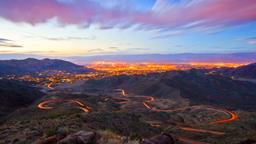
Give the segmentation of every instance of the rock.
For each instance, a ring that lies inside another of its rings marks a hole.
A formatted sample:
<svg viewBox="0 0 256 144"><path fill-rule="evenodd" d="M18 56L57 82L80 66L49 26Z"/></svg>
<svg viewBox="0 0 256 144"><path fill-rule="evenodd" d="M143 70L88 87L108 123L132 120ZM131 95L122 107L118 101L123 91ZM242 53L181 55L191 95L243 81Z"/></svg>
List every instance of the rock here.
<svg viewBox="0 0 256 144"><path fill-rule="evenodd" d="M166 133L162 133L162 134L155 136L149 139L143 139L140 144L175 144L175 140L174 139L171 135Z"/></svg>
<svg viewBox="0 0 256 144"><path fill-rule="evenodd" d="M63 137L55 135L53 136L51 136L44 139L37 143L40 144L52 144L57 142L63 138Z"/></svg>
<svg viewBox="0 0 256 144"><path fill-rule="evenodd" d="M58 144L91 144L95 143L96 139L96 133L94 132L90 132L81 131L77 132L73 134L67 136L63 139L61 141L60 140Z"/></svg>
<svg viewBox="0 0 256 144"><path fill-rule="evenodd" d="M69 133L69 128L65 127L61 127L57 129L57 131L58 135L65 136Z"/></svg>
<svg viewBox="0 0 256 144"><path fill-rule="evenodd" d="M22 132L27 136L25 137L31 138L41 136L42 134L39 130L31 128L27 128Z"/></svg>
<svg viewBox="0 0 256 144"><path fill-rule="evenodd" d="M242 142L238 143L241 144L256 144L256 140L253 140L250 139L246 140Z"/></svg>

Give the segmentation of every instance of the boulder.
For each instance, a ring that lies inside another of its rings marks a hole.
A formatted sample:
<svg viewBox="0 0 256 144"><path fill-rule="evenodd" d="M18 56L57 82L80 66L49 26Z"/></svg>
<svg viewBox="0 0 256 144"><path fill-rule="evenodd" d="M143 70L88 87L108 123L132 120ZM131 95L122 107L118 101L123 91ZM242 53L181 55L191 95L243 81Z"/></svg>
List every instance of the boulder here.
<svg viewBox="0 0 256 144"><path fill-rule="evenodd" d="M41 141L35 143L38 144L51 144L56 143L63 138L62 136L54 135L55 136L51 136L41 140Z"/></svg>
<svg viewBox="0 0 256 144"><path fill-rule="evenodd" d="M165 133L163 133L161 134L148 139L143 139L140 144L175 144L175 141L172 135Z"/></svg>
<svg viewBox="0 0 256 144"><path fill-rule="evenodd" d="M58 144L94 144L96 140L96 133L94 132L90 132L80 131L78 132L77 132L73 134L71 134L65 137L65 138L58 142Z"/></svg>
<svg viewBox="0 0 256 144"><path fill-rule="evenodd" d="M256 144L256 140L248 139L239 143L237 144Z"/></svg>

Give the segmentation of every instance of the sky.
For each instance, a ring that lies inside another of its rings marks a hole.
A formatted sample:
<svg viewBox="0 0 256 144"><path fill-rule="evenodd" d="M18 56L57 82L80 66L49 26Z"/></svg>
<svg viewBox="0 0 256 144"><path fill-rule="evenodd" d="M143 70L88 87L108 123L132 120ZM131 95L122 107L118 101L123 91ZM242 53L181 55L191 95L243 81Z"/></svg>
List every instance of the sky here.
<svg viewBox="0 0 256 144"><path fill-rule="evenodd" d="M249 53L256 52L256 0L0 0L0 57L15 55L54 57L89 56L92 55L113 55L146 54L165 54L188 53Z"/></svg>

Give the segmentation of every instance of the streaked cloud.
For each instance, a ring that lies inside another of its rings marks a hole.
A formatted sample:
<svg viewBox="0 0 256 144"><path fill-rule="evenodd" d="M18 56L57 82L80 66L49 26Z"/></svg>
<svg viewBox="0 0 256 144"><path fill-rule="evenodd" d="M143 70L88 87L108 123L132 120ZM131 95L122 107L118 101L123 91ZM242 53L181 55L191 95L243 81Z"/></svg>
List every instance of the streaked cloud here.
<svg viewBox="0 0 256 144"><path fill-rule="evenodd" d="M256 46L256 37L250 37L252 38L248 38L247 41L249 44L254 45Z"/></svg>
<svg viewBox="0 0 256 144"><path fill-rule="evenodd" d="M184 33L183 31L170 31L172 32L167 32L169 33L162 34L152 37L152 39L163 39L172 37L177 36L178 36Z"/></svg>
<svg viewBox="0 0 256 144"><path fill-rule="evenodd" d="M147 51L149 49L147 48L133 48L130 50L137 51Z"/></svg>
<svg viewBox="0 0 256 144"><path fill-rule="evenodd" d="M15 48L20 48L23 46L19 45L13 43L14 41L8 39L0 38L0 47L4 47Z"/></svg>
<svg viewBox="0 0 256 144"><path fill-rule="evenodd" d="M109 49L116 50L120 49L119 48L114 46L110 46L112 47L109 47Z"/></svg>
<svg viewBox="0 0 256 144"><path fill-rule="evenodd" d="M0 47L7 47L18 48L22 47L22 46L10 43L0 43Z"/></svg>
<svg viewBox="0 0 256 144"><path fill-rule="evenodd" d="M0 42L7 42L12 40L1 38L0 37Z"/></svg>
<svg viewBox="0 0 256 144"><path fill-rule="evenodd" d="M14 53L14 51L6 50L0 50L0 54L10 53Z"/></svg>
<svg viewBox="0 0 256 144"><path fill-rule="evenodd" d="M41 36L40 38L48 40L58 41L62 41L65 40L63 41L70 40L94 40L97 38L95 36L87 37L76 37L72 36L68 37L47 37Z"/></svg>
<svg viewBox="0 0 256 144"><path fill-rule="evenodd" d="M255 12L256 10L256 5L255 0L183 0L179 1L167 0L156 0L155 5L150 9L141 10L134 6L140 1L133 2L125 0L121 3L114 0L108 0L108 3L96 0L0 0L0 16L14 22L24 22L32 24L44 23L50 19L56 18L61 24L65 25L74 24L82 26L89 26L93 24L99 24L101 29L119 28L123 29L135 26L147 30L160 30L181 29L221 27L235 26L248 23L255 22L256 18ZM106 5L111 2L114 3L111 5Z"/></svg>
<svg viewBox="0 0 256 144"><path fill-rule="evenodd" d="M104 51L104 49L100 48L94 48L96 49L91 49L86 52L93 53L98 53Z"/></svg>

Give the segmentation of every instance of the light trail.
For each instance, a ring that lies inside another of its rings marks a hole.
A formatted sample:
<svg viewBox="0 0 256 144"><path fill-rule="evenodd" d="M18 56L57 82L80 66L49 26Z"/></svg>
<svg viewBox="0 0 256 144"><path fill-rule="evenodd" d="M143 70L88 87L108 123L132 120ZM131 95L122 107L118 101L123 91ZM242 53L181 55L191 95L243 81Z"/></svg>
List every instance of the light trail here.
<svg viewBox="0 0 256 144"><path fill-rule="evenodd" d="M50 99L52 100L47 100L42 102L37 105L38 108L41 109L47 110L52 109L55 107L50 107L46 105L52 103L68 102L76 104L78 108L87 113L89 112L89 108L81 102L78 100L70 100L54 99Z"/></svg>
<svg viewBox="0 0 256 144"><path fill-rule="evenodd" d="M151 127L155 127L158 128L162 126L158 124L157 124L150 124Z"/></svg>
<svg viewBox="0 0 256 144"><path fill-rule="evenodd" d="M52 87L53 83L54 82L49 82L51 83L47 84L47 88L51 89L49 90L55 89Z"/></svg>
<svg viewBox="0 0 256 144"><path fill-rule="evenodd" d="M143 103L144 107L145 107L150 110L158 112L171 112L184 111L190 108L198 109L202 109L204 107L198 106L191 106L182 108L172 109L165 110L157 109L148 104L156 100L155 99L155 98L151 96L144 96L142 97L146 97L146 99ZM203 109L209 109L226 113L226 114L230 115L230 118L222 120L215 121L213 122L208 123L210 124L214 124L225 123L230 122L236 119L237 119L238 115L233 112L226 110L213 108L211 107L207 107ZM208 130L200 129L185 127L179 127L179 129L186 131L198 133L206 133L216 135L222 136L220 135L225 135L225 133L224 132ZM196 141L183 137L177 137L178 140L185 143L192 144L208 144L210 143ZM161 125L155 124L150 124L150 126L158 128Z"/></svg>
<svg viewBox="0 0 256 144"><path fill-rule="evenodd" d="M150 96L148 96L149 100L144 101L143 104L147 109L158 112L170 112L185 111L186 109L193 108L198 108L202 109L202 107L198 106L192 106L181 108L173 109L165 110L157 109L153 107L150 106L149 103L154 101L155 99L154 97ZM219 109L211 107L207 107L203 109L209 109L225 113L230 116L228 119L220 120L208 123L211 124L217 124L226 123L236 120L238 117L239 116L235 113L231 111L223 109Z"/></svg>
<svg viewBox="0 0 256 144"><path fill-rule="evenodd" d="M179 127L181 130L186 131L200 133L207 133L215 135L225 135L225 133L223 132L209 130L199 129L187 127Z"/></svg>
<svg viewBox="0 0 256 144"><path fill-rule="evenodd" d="M189 108L192 108L190 107L181 108L173 109L166 110L156 109L156 108L149 105L149 103L153 102L154 100L155 102L155 98L151 96L143 96L147 98L145 99L150 99L145 101L144 100L143 104L147 109L157 112L170 112L183 111Z"/></svg>
<svg viewBox="0 0 256 144"><path fill-rule="evenodd" d="M208 123L213 125L216 124L221 124L230 122L235 120L238 119L238 115L235 113L231 111L227 110L220 110L223 112L229 115L229 118L228 119L220 120Z"/></svg>
<svg viewBox="0 0 256 144"><path fill-rule="evenodd" d="M143 105L148 109L152 109L147 103L143 102Z"/></svg>
<svg viewBox="0 0 256 144"><path fill-rule="evenodd" d="M77 100L65 100L65 101L74 103L80 106L77 107L87 113L89 112L89 108L81 102Z"/></svg>
<svg viewBox="0 0 256 144"><path fill-rule="evenodd" d="M78 105L84 107L82 106L86 106L84 104L77 100L63 100L69 102L73 103L71 102L78 104Z"/></svg>
<svg viewBox="0 0 256 144"><path fill-rule="evenodd" d="M126 94L124 90L122 89L121 88L122 95L125 96L126 96Z"/></svg>
<svg viewBox="0 0 256 144"><path fill-rule="evenodd" d="M152 110L152 108L148 103L152 102L156 99L153 97L149 96L145 99L150 99L145 101L144 100L143 104L146 108Z"/></svg>
<svg viewBox="0 0 256 144"><path fill-rule="evenodd" d="M89 109L85 107L80 107L78 108L87 113L89 112Z"/></svg>
<svg viewBox="0 0 256 144"><path fill-rule="evenodd" d="M123 89L119 89L122 97L118 98L114 97L111 97L111 99L116 100L121 100L121 101L116 103L121 104L127 104L130 100L130 98L142 98L144 99L142 103L144 107L152 111L159 112L171 112L184 111L188 109L205 109L212 110L224 113L230 116L228 119L220 120L208 123L209 124L217 124L230 122L236 120L238 117L238 115L228 110L211 107L195 106L190 106L182 108L172 109L161 110L151 106L150 105L151 102L155 101L155 98L151 96L128 96L128 94ZM44 109L47 110L55 108L53 107L47 106L47 104L61 102L69 102L74 104L80 109L84 112L88 113L89 112L89 108L84 104L81 101L72 99L70 100L52 99L40 103L36 106L40 109ZM220 135L225 135L225 132L216 131L210 130L199 129L188 127L179 127L180 130L196 133L205 133L222 136ZM184 143L191 144L208 144L210 143L195 141L188 138L177 136L175 136L176 139ZM155 124L149 123L151 127L152 127L158 128L162 126L159 124ZM124 112L124 111L120 109L120 110L113 112Z"/></svg>
<svg viewBox="0 0 256 144"><path fill-rule="evenodd" d="M47 109L45 110L53 109L53 107L46 106L47 104L52 103L60 102L60 100L56 99L50 99L52 100L47 100L38 104L37 107L40 109Z"/></svg>
<svg viewBox="0 0 256 144"><path fill-rule="evenodd" d="M124 89L116 89L114 90L119 92L119 90L122 96L126 96L126 93Z"/></svg>

